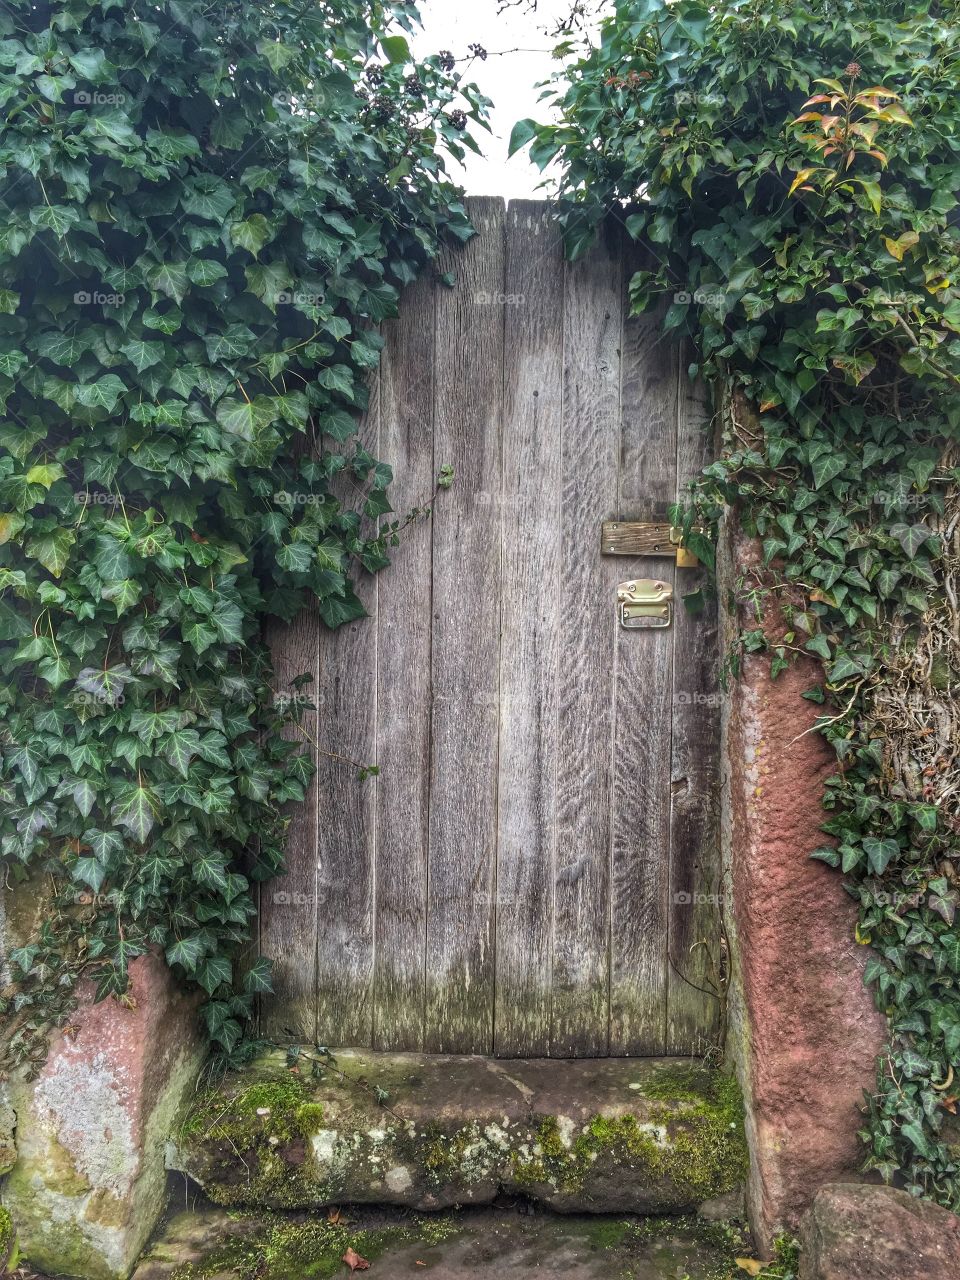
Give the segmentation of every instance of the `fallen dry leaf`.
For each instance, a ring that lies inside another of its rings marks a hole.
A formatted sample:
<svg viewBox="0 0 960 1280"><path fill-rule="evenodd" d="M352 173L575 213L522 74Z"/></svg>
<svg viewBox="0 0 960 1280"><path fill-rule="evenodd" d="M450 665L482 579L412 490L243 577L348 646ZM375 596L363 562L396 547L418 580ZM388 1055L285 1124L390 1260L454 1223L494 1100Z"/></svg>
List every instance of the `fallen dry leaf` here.
<svg viewBox="0 0 960 1280"><path fill-rule="evenodd" d="M764 1268L764 1264L760 1261L753 1259L739 1257L735 1259L736 1265L750 1275L755 1277L760 1275Z"/></svg>
<svg viewBox="0 0 960 1280"><path fill-rule="evenodd" d="M348 1247L342 1259L348 1266L352 1272L360 1270L366 1270L370 1268L370 1262L359 1255L352 1247Z"/></svg>

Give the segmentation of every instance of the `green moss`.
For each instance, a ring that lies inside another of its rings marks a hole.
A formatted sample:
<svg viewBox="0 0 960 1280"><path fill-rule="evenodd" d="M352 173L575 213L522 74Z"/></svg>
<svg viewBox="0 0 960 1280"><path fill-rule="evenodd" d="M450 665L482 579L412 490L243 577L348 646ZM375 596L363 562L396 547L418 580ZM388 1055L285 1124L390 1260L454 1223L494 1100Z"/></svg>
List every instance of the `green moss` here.
<svg viewBox="0 0 960 1280"><path fill-rule="evenodd" d="M444 1195L467 1193L489 1178L504 1179L504 1161L509 1162L509 1181L524 1189L546 1188L572 1196L588 1186L614 1185L620 1176L658 1191L661 1205L682 1209L740 1185L747 1167L741 1104L735 1079L696 1064L645 1070L636 1109L620 1115L596 1114L576 1132L572 1121L559 1115L542 1115L508 1133L473 1122L459 1126L437 1122L418 1129L398 1119L378 1121L373 1110L339 1110L331 1122L328 1107L315 1101L311 1083L290 1072L271 1079L261 1074L244 1087L234 1084L203 1095L185 1124L184 1139L189 1155L187 1168L219 1205L259 1205L291 1210L318 1203L334 1203L360 1188L364 1197L393 1164L407 1169L418 1191L443 1190ZM333 1164L318 1163L309 1150L309 1140L327 1125L338 1130Z"/></svg>
<svg viewBox="0 0 960 1280"><path fill-rule="evenodd" d="M183 1127L184 1136L225 1137L244 1143L269 1129L269 1134L283 1141L301 1133L303 1121L312 1121L316 1109L322 1114L322 1108L308 1101L304 1083L293 1075L284 1079L254 1083L231 1096L217 1089L207 1090L190 1112Z"/></svg>
<svg viewBox="0 0 960 1280"><path fill-rule="evenodd" d="M10 1212L6 1207L0 1205L0 1272L13 1269L16 1264L17 1258L16 1236L14 1226Z"/></svg>
<svg viewBox="0 0 960 1280"><path fill-rule="evenodd" d="M376 1262L388 1251L419 1241L434 1243L456 1233L458 1229L449 1219L441 1218L428 1232L421 1221L411 1226L393 1226L375 1230L361 1230L320 1220L292 1220L270 1215L260 1220L260 1227L253 1235L229 1241L206 1257L202 1263L185 1265L175 1270L170 1280L202 1280L226 1272L233 1272L242 1280L254 1280L261 1276L269 1276L270 1280L324 1280L344 1273L343 1256L349 1246L370 1262Z"/></svg>
<svg viewBox="0 0 960 1280"><path fill-rule="evenodd" d="M672 1104L653 1107L645 1122L630 1114L614 1117L597 1114L569 1148L564 1144L557 1118L547 1117L540 1122L531 1154L514 1153L513 1172L518 1185L530 1187L544 1182L567 1192L581 1188L588 1173L602 1161L645 1171L651 1183L669 1181L683 1200L702 1201L739 1187L746 1175L747 1159L741 1096L734 1078L698 1067L661 1068L642 1088L643 1096Z"/></svg>
<svg viewBox="0 0 960 1280"><path fill-rule="evenodd" d="M325 1114L324 1106L319 1103L308 1102L300 1105L297 1109L297 1123L300 1130L305 1135L313 1133L322 1126Z"/></svg>
<svg viewBox="0 0 960 1280"><path fill-rule="evenodd" d="M589 1222L586 1226L583 1235L598 1249L610 1249L621 1245L628 1236L631 1224L624 1220L599 1217L593 1222Z"/></svg>
<svg viewBox="0 0 960 1280"><path fill-rule="evenodd" d="M773 1242L774 1261L767 1267L764 1274L772 1278L777 1277L781 1280L795 1280L799 1273L800 1251L798 1240L782 1233Z"/></svg>

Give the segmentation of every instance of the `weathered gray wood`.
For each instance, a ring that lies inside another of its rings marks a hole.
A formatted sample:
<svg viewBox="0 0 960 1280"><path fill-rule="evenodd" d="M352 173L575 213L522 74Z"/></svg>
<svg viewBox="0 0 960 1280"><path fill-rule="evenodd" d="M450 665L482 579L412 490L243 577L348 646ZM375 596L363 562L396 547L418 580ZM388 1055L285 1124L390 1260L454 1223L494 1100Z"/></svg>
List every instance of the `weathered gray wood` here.
<svg viewBox="0 0 960 1280"><path fill-rule="evenodd" d="M617 237L610 235L580 261L567 267L564 313L565 348L562 441L562 567L557 589L561 602L562 642L559 661L558 808L554 981L551 1053L555 1056L597 1056L608 1051L611 812L612 680L615 651L616 585L622 564L599 556L597 545L600 523L616 515L620 406L620 348L622 325L622 261Z"/></svg>
<svg viewBox="0 0 960 1280"><path fill-rule="evenodd" d="M393 502L399 514L427 499L438 468L449 462L457 475L431 520L409 528L388 572L362 586L372 617L331 635L312 611L273 637L280 686L307 669L316 675L320 715L308 715L305 731L319 738L319 777L304 808L293 811L287 877L264 888L261 948L277 958L277 999L264 1005L263 1031L272 1036L438 1052L571 1056L702 1052L715 1029L719 1005L705 990L718 952L716 791L718 702L715 616L687 616L679 597L701 580L671 558L645 559L667 533L667 506L708 455L700 394L687 387L674 346L660 340L656 319L625 320L625 283L633 267L614 228L586 260L564 266L548 206L541 203L470 202L479 237L438 264L458 277L453 291L424 280L405 295L400 320L388 326L384 361L363 434L370 450L396 466ZM675 584L674 627L626 632L617 627L616 584L650 576ZM380 778L361 783L345 758L381 766Z"/></svg>
<svg viewBox="0 0 960 1280"><path fill-rule="evenodd" d="M719 896L721 891L719 859L719 804L720 700L716 601L711 601L703 614L693 616L678 602L674 638L675 685L673 711L668 1002L665 1052L680 1054L702 1054L714 1039L721 1007L715 993L720 959ZM709 409L702 384L692 384L683 369L679 388L678 495L684 497L689 482L712 457ZM703 571L677 570L677 595L688 594L706 582Z"/></svg>
<svg viewBox="0 0 960 1280"><path fill-rule="evenodd" d="M495 1052L502 1057L549 1054L556 816L558 657L565 630L558 587L561 575L560 498L564 264L562 242L555 223L543 217L542 203L512 202L506 222L507 301L505 315L502 536L503 540L502 652L500 687L499 810L498 827Z"/></svg>
<svg viewBox="0 0 960 1280"><path fill-rule="evenodd" d="M615 703L611 966L611 1053L638 1055L660 1053L665 1030L667 979L666 930L669 868L671 711L673 664L672 630L632 631L618 629ZM676 345L662 339L659 313L625 320L624 335L619 505L621 518L655 519L664 515L676 494L678 356ZM643 264L639 251L625 247L625 309L627 280ZM665 559L657 564L657 578L672 586L676 578L676 565ZM639 556L627 573L627 562L621 563L621 577L650 572Z"/></svg>
<svg viewBox="0 0 960 1280"><path fill-rule="evenodd" d="M434 520L433 591L433 713L427 943L426 1050L434 1052L491 1052L493 1039L493 972L499 662L501 431L503 349L504 203L498 199L474 199L468 205L479 234L465 249L444 254L439 269L456 273L456 288L437 294L437 317L435 458L455 468L454 486L437 505Z"/></svg>
<svg viewBox="0 0 960 1280"><path fill-rule="evenodd" d="M431 690L431 626L432 522L425 519L406 529L389 570L380 576L378 610L378 731L377 896L374 1048L393 1051L422 1050L424 1025ZM435 285L426 277L405 293L400 317L386 326L380 378L381 454L395 469L390 497L398 517L428 501L434 482L433 428L434 420Z"/></svg>
<svg viewBox="0 0 960 1280"><path fill-rule="evenodd" d="M320 662L323 693L318 726L318 944L318 1037L323 1044L368 1044L372 1043L377 778L361 779L358 766L377 762L377 578L357 569L357 593L371 616L321 633ZM359 430L360 441L376 457L379 453L379 378L373 378L370 403ZM363 496L355 487L344 484L344 498L356 508L362 508Z"/></svg>
<svg viewBox="0 0 960 1280"><path fill-rule="evenodd" d="M286 874L262 886L260 896L260 951L273 961L273 995L261 1002L260 1034L279 1041L313 1042L316 1038L317 945L317 848L318 782L315 776L303 804L291 805L286 850ZM297 697L298 693L290 688L291 680L308 673L313 680L298 695L316 704L321 694L319 663L320 618L315 607L307 607L289 624L271 623L266 638L273 655L275 697ZM304 712L301 734L291 727L284 735L305 745L316 739L318 714L312 710ZM315 761L317 749L310 747Z"/></svg>

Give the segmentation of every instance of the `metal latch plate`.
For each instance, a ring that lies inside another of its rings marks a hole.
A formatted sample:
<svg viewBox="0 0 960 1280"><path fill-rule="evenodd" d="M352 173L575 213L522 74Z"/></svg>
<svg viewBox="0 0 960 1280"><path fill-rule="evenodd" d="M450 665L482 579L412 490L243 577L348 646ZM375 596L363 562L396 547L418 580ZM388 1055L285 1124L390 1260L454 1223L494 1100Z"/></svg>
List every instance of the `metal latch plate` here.
<svg viewBox="0 0 960 1280"><path fill-rule="evenodd" d="M617 596L620 625L625 629L660 629L670 627L672 620L673 588L670 584L654 579L636 579L618 584Z"/></svg>

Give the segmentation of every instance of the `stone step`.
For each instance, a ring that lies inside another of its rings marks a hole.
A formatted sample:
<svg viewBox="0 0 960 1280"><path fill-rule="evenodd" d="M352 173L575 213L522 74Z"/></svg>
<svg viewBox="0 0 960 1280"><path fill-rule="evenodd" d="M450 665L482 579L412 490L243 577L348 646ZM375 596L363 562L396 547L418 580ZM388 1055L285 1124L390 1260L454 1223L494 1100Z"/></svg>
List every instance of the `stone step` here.
<svg viewBox="0 0 960 1280"><path fill-rule="evenodd" d="M687 1059L504 1060L343 1050L333 1054L274 1050L202 1095L172 1146L169 1165L193 1178L216 1205L305 1210L344 1203L391 1204L422 1210L487 1203L503 1192L519 1193L562 1212L680 1213L738 1191L745 1177L746 1155L739 1093L733 1078Z"/></svg>
<svg viewBox="0 0 960 1280"><path fill-rule="evenodd" d="M370 1280L392 1280L423 1275L435 1280L567 1280L709 1280L731 1274L735 1255L752 1252L749 1239L737 1224L712 1224L691 1217L656 1219L562 1216L497 1207L415 1217L408 1212L368 1210L339 1215L335 1223L323 1215L251 1213L210 1209L180 1212L164 1228L142 1258L132 1280L248 1280L252 1275L268 1280L319 1280L350 1275L343 1259L348 1249L368 1263Z"/></svg>

